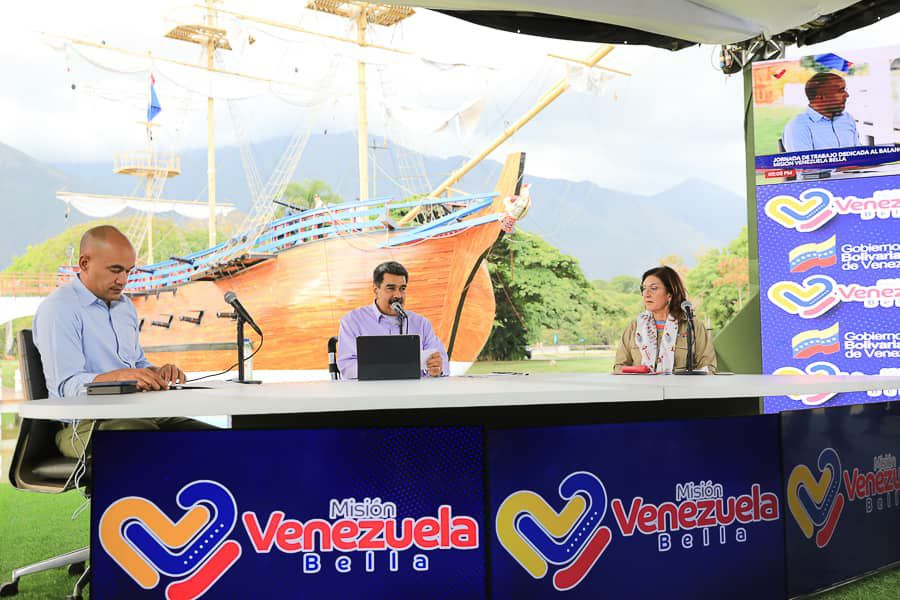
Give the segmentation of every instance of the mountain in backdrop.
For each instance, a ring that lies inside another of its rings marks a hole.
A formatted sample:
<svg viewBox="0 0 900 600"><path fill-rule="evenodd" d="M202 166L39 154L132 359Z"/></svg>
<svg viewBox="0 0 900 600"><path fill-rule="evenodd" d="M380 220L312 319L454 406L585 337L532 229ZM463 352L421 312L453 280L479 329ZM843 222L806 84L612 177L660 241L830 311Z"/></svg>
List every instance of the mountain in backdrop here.
<svg viewBox="0 0 900 600"><path fill-rule="evenodd" d="M532 183L532 208L521 224L525 230L540 234L545 240L578 258L588 279L608 278L620 274L638 275L665 255L680 255L690 266L699 251L728 244L746 223L745 199L701 179L687 180L659 194L649 196L604 188L592 183L528 176L526 158L526 181ZM58 189L103 194L141 194L137 179L112 174L112 162L45 165L9 147L0 145L0 199L4 208L4 222L18 225L5 227L0 244L0 269L7 267L13 256L85 218L74 216L66 223L64 205L54 197ZM358 197L355 137L348 133L311 136L293 180L309 178L326 182L347 201ZM238 209L247 212L251 203L239 151L236 147L217 148L217 188L219 201L236 203ZM206 200L206 151L198 148L182 153L182 175L166 182L163 197L184 200ZM474 193L492 190L500 173L501 163L484 160L455 188ZM253 151L263 179L271 171L287 144L287 139L277 139L254 145ZM432 187L461 165L464 159L425 157L424 162ZM403 196L408 195L384 177L380 175L373 196ZM395 171L391 154L375 150L380 170Z"/></svg>
<svg viewBox="0 0 900 600"><path fill-rule="evenodd" d="M14 256L24 252L28 245L40 242L61 232L71 224L66 221L63 205L54 199L56 191L65 187L78 185L75 179L55 168L46 165L14 148L0 143L0 209L3 213L0 217L0 270L8 266Z"/></svg>

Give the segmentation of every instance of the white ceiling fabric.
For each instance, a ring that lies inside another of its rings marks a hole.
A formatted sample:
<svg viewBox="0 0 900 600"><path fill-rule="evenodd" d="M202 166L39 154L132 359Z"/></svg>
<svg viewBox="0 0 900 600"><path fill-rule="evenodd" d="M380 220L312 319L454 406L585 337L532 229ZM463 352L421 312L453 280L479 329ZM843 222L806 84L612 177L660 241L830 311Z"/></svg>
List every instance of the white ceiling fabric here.
<svg viewBox="0 0 900 600"><path fill-rule="evenodd" d="M414 0L414 4L423 8L440 10L503 11L519 11L541 13L622 26L701 43L718 44L734 43L761 35L771 36L807 23L825 14L829 14L855 4L855 0L568 0ZM406 4L388 0L387 4Z"/></svg>

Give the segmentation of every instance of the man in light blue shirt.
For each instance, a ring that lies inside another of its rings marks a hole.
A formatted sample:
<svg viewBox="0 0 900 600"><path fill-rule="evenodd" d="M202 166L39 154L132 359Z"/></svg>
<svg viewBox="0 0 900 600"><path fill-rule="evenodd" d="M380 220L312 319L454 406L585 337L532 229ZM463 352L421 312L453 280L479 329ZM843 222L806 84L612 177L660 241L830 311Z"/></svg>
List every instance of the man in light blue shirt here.
<svg viewBox="0 0 900 600"><path fill-rule="evenodd" d="M859 146L859 137L854 119L850 114L844 111L849 94L846 90L846 83L842 77L833 73L816 73L805 84L805 93L810 102L807 110L791 119L784 129L782 141L786 152L793 152Z"/></svg>
<svg viewBox="0 0 900 600"><path fill-rule="evenodd" d="M404 310L407 318L403 321L391 304L398 303L402 306L405 302L408 279L408 271L399 263L390 260L377 266L373 274L374 301L370 304L351 311L342 317L339 331L338 366L344 379L356 379L358 374L356 337L361 336L410 334L419 335L420 339L424 374L435 377L449 374L449 359L442 343L436 335L430 322L423 316L408 310Z"/></svg>
<svg viewBox="0 0 900 600"><path fill-rule="evenodd" d="M83 394L87 383L107 381L136 381L140 390L166 390L170 383L184 383L186 375L172 363L156 368L147 360L140 345L138 317L132 302L123 293L129 274L135 265L136 254L128 239L113 226L100 226L88 230L81 239L79 262L80 273L74 281L57 289L39 305L34 318L33 333L36 347L40 351L45 379L50 397L65 397ZM204 424L185 418L166 419L135 419L102 421L98 427L104 429L191 429L208 428ZM66 456L77 457L83 453L93 422L83 421L75 425L69 425L57 434L57 445Z"/></svg>

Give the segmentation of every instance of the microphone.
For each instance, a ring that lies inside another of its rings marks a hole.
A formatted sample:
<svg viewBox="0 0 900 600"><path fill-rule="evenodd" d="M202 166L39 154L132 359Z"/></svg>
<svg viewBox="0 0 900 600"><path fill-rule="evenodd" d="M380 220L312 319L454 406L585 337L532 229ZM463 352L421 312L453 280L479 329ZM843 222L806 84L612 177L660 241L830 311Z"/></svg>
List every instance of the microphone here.
<svg viewBox="0 0 900 600"><path fill-rule="evenodd" d="M680 305L685 314L688 319L693 319L693 307L692 303L688 300L684 300Z"/></svg>
<svg viewBox="0 0 900 600"><path fill-rule="evenodd" d="M328 361L328 369L332 380L336 380L340 379L340 372L336 362L337 358L337 354L338 336L333 336L327 341Z"/></svg>
<svg viewBox="0 0 900 600"><path fill-rule="evenodd" d="M236 294L232 291L227 291L224 296L225 301L232 306L236 315L249 325L261 336L263 335L261 330L253 320L252 318L237 298Z"/></svg>
<svg viewBox="0 0 900 600"><path fill-rule="evenodd" d="M407 326L407 334L408 332L408 325L409 327L408 317L402 306L402 304L398 301L396 301L391 304L392 309L399 314L400 318L400 334L403 335L403 322L405 319Z"/></svg>
<svg viewBox="0 0 900 600"><path fill-rule="evenodd" d="M407 319L407 315L403 308L401 303L398 301L396 301L391 304L391 308L400 315L403 319Z"/></svg>

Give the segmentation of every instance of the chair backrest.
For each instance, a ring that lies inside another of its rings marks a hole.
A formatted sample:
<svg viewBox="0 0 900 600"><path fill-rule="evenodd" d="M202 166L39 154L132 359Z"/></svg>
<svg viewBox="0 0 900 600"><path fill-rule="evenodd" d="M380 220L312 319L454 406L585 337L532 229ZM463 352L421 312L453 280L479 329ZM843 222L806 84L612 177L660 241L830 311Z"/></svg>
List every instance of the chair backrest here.
<svg viewBox="0 0 900 600"><path fill-rule="evenodd" d="M23 390L27 400L48 399L49 393L46 385L40 353L34 343L32 330L24 329L18 333L18 343L20 372L23 379Z"/></svg>
<svg viewBox="0 0 900 600"><path fill-rule="evenodd" d="M339 380L341 377L340 371L337 364L337 352L338 336L331 336L327 342L328 360L328 366L330 375L332 380Z"/></svg>
<svg viewBox="0 0 900 600"><path fill-rule="evenodd" d="M70 475L79 461L62 456L56 445L55 436L62 426L59 422L42 419L22 419L16 445L11 459L9 474L10 482L17 488L50 493L64 492L74 487ZM23 389L26 400L35 400L47 398L49 394L46 386L40 354L33 341L32 330L24 329L18 333L19 368L23 379Z"/></svg>

